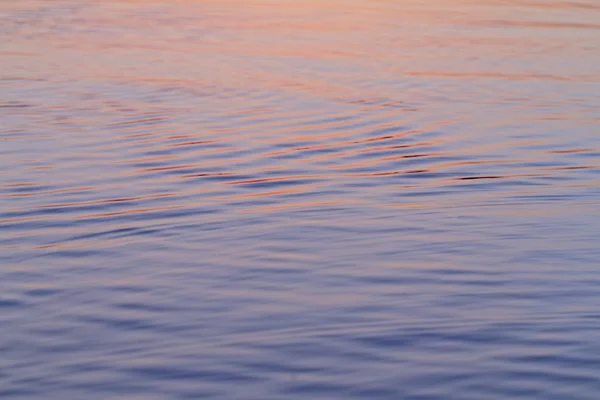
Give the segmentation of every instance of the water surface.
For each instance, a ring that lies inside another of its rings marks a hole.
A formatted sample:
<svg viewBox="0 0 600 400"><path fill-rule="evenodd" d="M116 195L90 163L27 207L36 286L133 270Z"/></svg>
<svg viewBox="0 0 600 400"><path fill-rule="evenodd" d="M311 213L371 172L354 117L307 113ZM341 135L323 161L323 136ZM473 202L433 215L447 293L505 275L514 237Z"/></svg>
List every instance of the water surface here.
<svg viewBox="0 0 600 400"><path fill-rule="evenodd" d="M3 399L259 399L387 399L432 400L597 399L600 386L600 8L596 1L520 0L173 0L34 0L0 3L0 395Z"/></svg>

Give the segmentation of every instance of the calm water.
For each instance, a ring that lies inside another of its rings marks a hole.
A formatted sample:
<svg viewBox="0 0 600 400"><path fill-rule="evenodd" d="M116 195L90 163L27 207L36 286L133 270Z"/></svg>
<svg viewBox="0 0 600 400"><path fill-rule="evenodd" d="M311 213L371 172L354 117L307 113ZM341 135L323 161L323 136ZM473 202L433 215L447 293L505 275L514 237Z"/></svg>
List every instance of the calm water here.
<svg viewBox="0 0 600 400"><path fill-rule="evenodd" d="M311 399L510 400L517 399L598 400L600 389L600 6L596 0L172 0L0 0L0 398L61 400L250 399L254 400Z"/></svg>

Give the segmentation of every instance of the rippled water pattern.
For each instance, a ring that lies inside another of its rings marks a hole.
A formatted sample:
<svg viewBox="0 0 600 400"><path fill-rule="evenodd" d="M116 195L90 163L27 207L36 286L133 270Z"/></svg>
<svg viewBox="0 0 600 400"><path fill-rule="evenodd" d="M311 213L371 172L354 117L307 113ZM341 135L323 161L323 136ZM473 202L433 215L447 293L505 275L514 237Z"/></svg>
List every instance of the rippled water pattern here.
<svg viewBox="0 0 600 400"><path fill-rule="evenodd" d="M231 399L598 400L600 388L600 6L596 0L218 0L26 0L0 2L0 399L90 400Z"/></svg>

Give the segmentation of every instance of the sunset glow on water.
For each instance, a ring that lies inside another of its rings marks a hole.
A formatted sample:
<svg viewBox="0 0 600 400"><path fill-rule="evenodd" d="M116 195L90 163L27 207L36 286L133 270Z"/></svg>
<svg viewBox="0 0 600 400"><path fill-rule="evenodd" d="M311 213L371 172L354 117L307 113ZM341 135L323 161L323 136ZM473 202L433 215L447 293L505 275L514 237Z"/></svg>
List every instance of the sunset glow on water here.
<svg viewBox="0 0 600 400"><path fill-rule="evenodd" d="M88 0L0 1L0 399L90 400L219 399L598 400L600 382L600 6L596 1L522 0Z"/></svg>

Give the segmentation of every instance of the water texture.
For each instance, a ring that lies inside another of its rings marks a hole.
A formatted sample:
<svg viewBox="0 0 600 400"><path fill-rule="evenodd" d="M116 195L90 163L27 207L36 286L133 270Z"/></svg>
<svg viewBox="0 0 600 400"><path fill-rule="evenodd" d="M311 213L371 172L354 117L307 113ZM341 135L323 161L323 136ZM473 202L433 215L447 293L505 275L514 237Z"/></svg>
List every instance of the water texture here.
<svg viewBox="0 0 600 400"><path fill-rule="evenodd" d="M520 399L597 400L600 390L600 5L594 0L177 0L1 1L0 6L0 398L14 400L303 399L513 400Z"/></svg>

